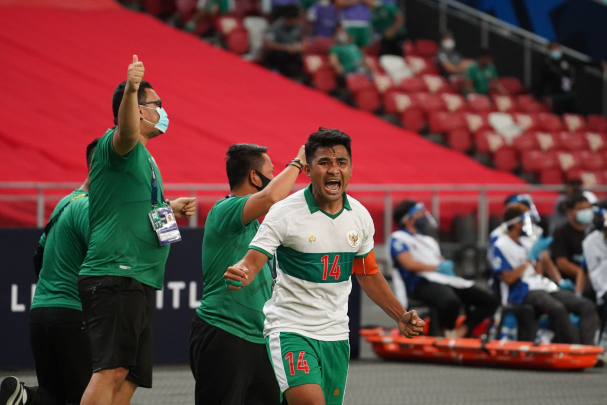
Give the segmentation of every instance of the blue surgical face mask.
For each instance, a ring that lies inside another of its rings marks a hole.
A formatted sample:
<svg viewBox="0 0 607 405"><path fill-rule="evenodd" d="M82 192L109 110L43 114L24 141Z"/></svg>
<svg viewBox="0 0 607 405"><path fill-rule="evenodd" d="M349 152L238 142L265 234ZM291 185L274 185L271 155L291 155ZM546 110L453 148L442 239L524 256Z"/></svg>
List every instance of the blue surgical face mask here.
<svg viewBox="0 0 607 405"><path fill-rule="evenodd" d="M584 225L590 224L593 221L594 217L594 213L592 209L588 208L589 209L584 209L576 212L576 221L581 224Z"/></svg>
<svg viewBox="0 0 607 405"><path fill-rule="evenodd" d="M145 119L142 119L150 124L154 124L154 128L158 129L161 133L165 133L167 131L169 122L167 113L164 109L160 107L156 107L155 110L158 112L159 116L159 121L155 124ZM141 106L141 107L151 109L155 109L153 108L147 107L145 106Z"/></svg>
<svg viewBox="0 0 607 405"><path fill-rule="evenodd" d="M562 56L562 51L558 50L553 50L551 51L550 52L550 57L553 59L557 60L561 58Z"/></svg>

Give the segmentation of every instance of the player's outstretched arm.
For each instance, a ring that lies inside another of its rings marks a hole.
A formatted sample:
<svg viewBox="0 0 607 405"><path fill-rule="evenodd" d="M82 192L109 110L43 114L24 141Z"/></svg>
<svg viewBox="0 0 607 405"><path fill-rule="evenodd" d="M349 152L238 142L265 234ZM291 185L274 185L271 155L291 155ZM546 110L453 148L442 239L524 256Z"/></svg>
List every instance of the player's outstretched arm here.
<svg viewBox="0 0 607 405"><path fill-rule="evenodd" d="M228 289L234 291L241 289L243 287L247 286L251 283L267 261L269 257L255 249L249 249L244 258L233 266L229 267L224 275Z"/></svg>
<svg viewBox="0 0 607 405"><path fill-rule="evenodd" d="M261 191L250 196L243 207L242 220L243 224L247 224L257 219L266 214L274 204L286 198L289 194L300 172L299 168L289 165L278 175ZM300 160L302 165L306 165L304 145L302 146L296 156Z"/></svg>
<svg viewBox="0 0 607 405"><path fill-rule="evenodd" d="M129 153L136 145L139 140L140 131L139 127L140 119L140 115L138 105L138 90L144 75L144 67L142 62L138 61L137 55L133 55L133 61L128 67L126 84L123 97L118 114L118 128L113 138L113 143L114 149L119 155L123 156Z"/></svg>

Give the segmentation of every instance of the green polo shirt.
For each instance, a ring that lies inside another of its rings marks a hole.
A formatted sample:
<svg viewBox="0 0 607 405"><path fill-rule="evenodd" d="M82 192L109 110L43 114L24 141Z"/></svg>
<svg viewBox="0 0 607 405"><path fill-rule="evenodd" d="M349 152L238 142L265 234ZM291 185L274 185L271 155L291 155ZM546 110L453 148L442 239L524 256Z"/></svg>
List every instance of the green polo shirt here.
<svg viewBox="0 0 607 405"><path fill-rule="evenodd" d="M466 77L472 80L475 91L480 94L488 94L490 87L490 81L494 79L498 79L498 75L497 70L494 64L492 63L487 64L484 68L480 68L476 62L470 64L466 73Z"/></svg>
<svg viewBox="0 0 607 405"><path fill-rule="evenodd" d="M335 54L338 58L340 63L344 69L345 73L351 73L359 71L364 65L364 61L363 56L358 47L353 43L347 44L339 44L332 46L330 50L330 54Z"/></svg>
<svg viewBox="0 0 607 405"><path fill-rule="evenodd" d="M396 18L401 12L399 8L396 5L382 2L378 7L372 8L371 13L371 17L372 25L373 29L376 33L383 34L383 32L394 24ZM404 25L399 28L395 34L395 37L400 37L405 35L405 29Z"/></svg>

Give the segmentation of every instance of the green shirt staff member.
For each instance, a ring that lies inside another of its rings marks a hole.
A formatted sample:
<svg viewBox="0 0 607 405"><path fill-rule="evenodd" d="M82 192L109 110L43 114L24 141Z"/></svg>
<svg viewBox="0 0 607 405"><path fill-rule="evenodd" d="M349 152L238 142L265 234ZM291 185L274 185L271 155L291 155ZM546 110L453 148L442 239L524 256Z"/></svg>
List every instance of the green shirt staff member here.
<svg viewBox="0 0 607 405"><path fill-rule="evenodd" d="M266 214L275 203L286 198L306 161L303 146L299 151L297 158L292 160L282 172L274 178L272 162L266 152L268 148L250 144L237 144L229 147L227 152L226 169L231 192L229 196L217 202L208 214L202 249L202 261L204 288L202 300L192 323L190 342L190 364L196 382L195 404L228 404L241 405L245 403L280 404L280 393L265 346L263 334L264 321L263 306L271 296L272 276L270 266L266 265L249 291L244 290L235 294L228 291L223 275L227 267L245 254L260 225L258 219Z"/></svg>
<svg viewBox="0 0 607 405"><path fill-rule="evenodd" d="M498 74L491 55L488 50L485 49L480 51L480 53L476 61L470 64L466 72L466 83L465 88L468 94L488 94L492 88L501 94L506 95L508 94L507 90L502 86L498 79Z"/></svg>
<svg viewBox="0 0 607 405"><path fill-rule="evenodd" d="M381 36L379 55L389 54L399 56L403 56L403 44L406 32L404 24L404 18L403 14L397 5L378 0L373 2L371 9L371 20L373 31L377 34Z"/></svg>
<svg viewBox="0 0 607 405"><path fill-rule="evenodd" d="M94 373L82 399L82 405L107 405L117 403L128 403L138 385L149 389L152 384L152 324L155 290L162 288L165 265L169 250L163 229L152 228L151 218L162 218L153 225L172 224L168 200L164 200L162 176L153 158L146 148L148 141L166 132L169 122L160 98L149 83L143 80L144 67L135 54L127 72L127 80L119 85L114 92L112 104L116 128L107 131L101 139L93 156L90 174L90 240L89 249L81 270L78 285L85 318L89 329ZM194 198L180 198L169 203L175 217L193 216L195 208Z"/></svg>

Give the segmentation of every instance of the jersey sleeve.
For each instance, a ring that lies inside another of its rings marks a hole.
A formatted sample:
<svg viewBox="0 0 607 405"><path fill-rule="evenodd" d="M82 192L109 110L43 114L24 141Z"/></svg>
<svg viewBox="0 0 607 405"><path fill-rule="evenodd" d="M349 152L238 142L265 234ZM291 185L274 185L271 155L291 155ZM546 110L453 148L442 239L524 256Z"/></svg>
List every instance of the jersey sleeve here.
<svg viewBox="0 0 607 405"><path fill-rule="evenodd" d="M104 136L100 140L93 154L92 165L99 164L108 167L112 170L118 172L124 171L128 164L132 159L133 156L139 153L138 143L129 153L123 156L119 155L114 149L113 142L113 138L116 132L116 128L111 130L108 130Z"/></svg>
<svg viewBox="0 0 607 405"><path fill-rule="evenodd" d="M362 236L361 244L359 249L355 256L356 259L366 257L370 253L371 253L374 247L374 235L375 231L374 224L371 217L369 213L365 211L365 218L366 228Z"/></svg>
<svg viewBox="0 0 607 405"><path fill-rule="evenodd" d="M512 265L506 258L504 254L500 248L494 245L493 252L491 262L494 273L500 273L504 271L508 271L513 269Z"/></svg>
<svg viewBox="0 0 607 405"><path fill-rule="evenodd" d="M276 250L281 244L284 239L286 232L286 217L285 213L275 207L269 211L257 233L249 245L249 249L260 251L270 258L274 256Z"/></svg>
<svg viewBox="0 0 607 405"><path fill-rule="evenodd" d="M216 232L222 235L228 236L237 233L242 230L245 226L242 222L242 215L244 207L250 195L243 197L235 197L229 198L221 202L214 207L213 219Z"/></svg>

